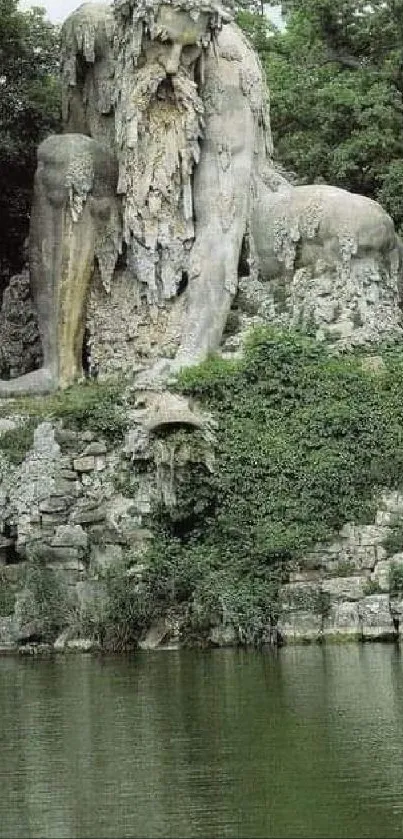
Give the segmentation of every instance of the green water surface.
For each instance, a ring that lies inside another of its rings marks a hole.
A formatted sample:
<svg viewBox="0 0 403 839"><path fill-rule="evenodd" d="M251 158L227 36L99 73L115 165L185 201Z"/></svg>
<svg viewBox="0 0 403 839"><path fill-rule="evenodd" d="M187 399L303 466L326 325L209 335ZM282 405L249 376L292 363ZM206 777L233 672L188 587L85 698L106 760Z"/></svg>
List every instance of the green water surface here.
<svg viewBox="0 0 403 839"><path fill-rule="evenodd" d="M228 650L207 652L182 651L143 653L125 657L58 656L50 659L0 658L0 837L202 837L403 837L403 653L393 645L353 645L344 647L306 647L263 653Z"/></svg>

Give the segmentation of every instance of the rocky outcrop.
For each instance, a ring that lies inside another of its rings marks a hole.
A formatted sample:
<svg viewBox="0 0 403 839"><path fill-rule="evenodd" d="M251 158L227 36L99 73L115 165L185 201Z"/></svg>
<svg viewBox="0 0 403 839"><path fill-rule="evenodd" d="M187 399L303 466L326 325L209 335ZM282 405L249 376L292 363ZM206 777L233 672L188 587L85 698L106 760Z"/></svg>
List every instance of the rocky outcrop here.
<svg viewBox="0 0 403 839"><path fill-rule="evenodd" d="M191 463L203 463L205 468L212 469L211 431L207 417L205 422L184 399L171 395L150 393L139 408L132 409L131 425L121 446L114 446L89 431L79 432L63 427L60 421L39 421L34 431L32 444L20 465L12 466L4 455L0 459L0 529L3 533L0 557L0 651L10 651L22 645L56 643L56 650L89 650L100 643L91 634L91 627L99 623L108 605L107 582L111 575L125 578L138 586L147 567L143 560L151 536L148 526L148 517L152 508L160 502L175 505L175 482ZM185 428L189 425L205 436L204 451L188 442L159 437L158 432L166 423ZM174 615L162 635L171 637L178 622ZM5 424L5 430L16 429L23 418L19 417L17 422Z"/></svg>
<svg viewBox="0 0 403 839"><path fill-rule="evenodd" d="M315 641L374 640L394 640L403 639L402 611L401 607L403 583L403 554L398 552L388 557L384 543L391 531L391 523L403 516L403 495L397 492L385 492L381 495L374 525L346 525L341 531L339 540L328 546L318 546L317 550L304 557L290 576L290 582L282 587L280 613L277 628L280 641L284 643L303 643Z"/></svg>

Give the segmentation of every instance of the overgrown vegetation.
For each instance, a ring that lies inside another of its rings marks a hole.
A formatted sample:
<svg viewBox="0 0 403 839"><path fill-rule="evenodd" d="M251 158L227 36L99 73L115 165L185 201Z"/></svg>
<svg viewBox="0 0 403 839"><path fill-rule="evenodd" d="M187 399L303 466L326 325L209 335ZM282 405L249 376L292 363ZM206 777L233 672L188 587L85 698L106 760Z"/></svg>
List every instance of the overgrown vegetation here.
<svg viewBox="0 0 403 839"><path fill-rule="evenodd" d="M25 587L17 602L17 613L19 623L26 635L27 640L33 639L52 644L62 629L71 623L73 614L73 605L68 595L66 587L61 585L56 572L52 569L47 567L37 559L27 570Z"/></svg>
<svg viewBox="0 0 403 839"><path fill-rule="evenodd" d="M66 428L77 431L91 431L98 437L113 445L121 443L127 428L127 420L124 408L124 378L116 378L98 382L89 381L74 385L69 388L46 397L26 397L0 401L0 415L6 416L12 414L26 417L16 428L5 432L0 437L0 449L14 465L21 463L32 444L34 431L38 424L46 420L60 420Z"/></svg>
<svg viewBox="0 0 403 839"><path fill-rule="evenodd" d="M387 536L383 544L388 556L392 556L397 553L403 552L403 522L397 521L392 527L391 532Z"/></svg>
<svg viewBox="0 0 403 839"><path fill-rule="evenodd" d="M105 601L90 614L73 617L81 633L94 635L108 649L121 649L134 644L149 625L168 613L179 616L183 640L193 643L209 638L213 627L233 629L240 644L259 644L268 639L278 613L278 589L298 559L320 542L331 541L346 522L373 523L381 489L403 489L403 349L398 344L382 347L383 366L377 373L363 363L364 349L335 356L332 348L298 332L264 329L252 332L242 361L211 360L183 372L176 388L212 413L217 422L214 470L208 455L211 444L198 432L165 429L155 443L152 469L157 463L163 477L175 490L175 504L163 492L147 523L155 534L148 550L137 557L125 557L122 567L105 576ZM90 428L114 441L121 440L125 428L122 381L79 386L43 400L27 400L33 421L40 415L64 417L66 427ZM34 581L39 593L34 599L44 604L42 612L54 613L55 600L43 584L52 582L35 570ZM397 523L385 545L392 554L401 548L402 532ZM64 622L63 614L57 613L47 634ZM124 494L136 494L137 484L126 480ZM143 565L140 575L127 570L133 562ZM399 591L400 581L393 580L394 591Z"/></svg>
<svg viewBox="0 0 403 839"><path fill-rule="evenodd" d="M287 0L287 30L273 35L273 27L261 16L243 12L238 17L239 23L249 35L262 60L270 89L271 121L276 155L285 167L296 174L303 183L325 182L366 195L379 201L392 216L399 229L403 226L403 78L402 42L403 38L403 4L394 0L297 0Z"/></svg>
<svg viewBox="0 0 403 839"><path fill-rule="evenodd" d="M403 483L403 351L397 345L384 349L385 370L380 376L364 369L360 352L335 357L326 346L300 334L269 329L253 333L243 362L213 360L183 372L178 389L199 401L218 418L215 473L199 469L196 481L191 470L182 486L177 508L160 507L152 522L157 536L150 550L148 582L154 600L165 607L188 604L186 633L207 634L213 624L236 626L240 640L257 643L264 638L266 626L276 619L278 586L293 563L318 542L331 540L346 521L369 523L374 520L377 493L384 487L399 488Z"/></svg>
<svg viewBox="0 0 403 839"><path fill-rule="evenodd" d="M0 294L4 282L9 275L20 268L23 260L23 243L28 231L28 224L36 159L37 146L44 137L59 130L61 113L60 100L58 30L45 18L43 9L37 8L27 11L19 11L18 0L0 0L0 181L2 185L0 200L0 214L2 225L2 233L0 247Z"/></svg>
<svg viewBox="0 0 403 839"><path fill-rule="evenodd" d="M0 437L0 450L3 451L10 463L17 465L21 464L25 457L28 451L32 447L34 436L34 432L37 425L37 421L31 418L23 422L15 428L4 432Z"/></svg>

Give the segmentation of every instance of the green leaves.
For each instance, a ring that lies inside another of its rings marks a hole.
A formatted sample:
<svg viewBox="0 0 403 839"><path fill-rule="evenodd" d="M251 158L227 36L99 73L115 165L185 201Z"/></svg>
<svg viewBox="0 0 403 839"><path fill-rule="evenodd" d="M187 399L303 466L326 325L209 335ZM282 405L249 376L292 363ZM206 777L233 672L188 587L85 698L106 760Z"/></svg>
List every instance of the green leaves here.
<svg viewBox="0 0 403 839"><path fill-rule="evenodd" d="M2 184L2 192L0 198L0 213L2 221L2 239L0 249L0 271L6 273L18 270L22 262L22 244L27 233L37 146L46 135L58 131L60 122L60 89L58 77L58 31L45 19L43 10L36 8L27 12L19 12L17 0L0 0L0 180Z"/></svg>
<svg viewBox="0 0 403 839"><path fill-rule="evenodd" d="M346 522L373 522L375 496L380 487L403 487L403 352L398 344L384 349L385 370L377 375L366 371L361 363L364 351L333 357L325 346L298 333L260 328L249 337L244 361L230 364L214 359L182 375L181 386L187 394L198 398L218 419L215 474L201 470L190 472L178 496L178 510L160 509L154 527L157 537L152 549L153 581L149 590L165 602L189 604L189 630L206 632L218 621L232 621L245 643L261 641L276 608L278 584L291 564L318 543L332 539ZM191 513L200 508L201 515Z"/></svg>
<svg viewBox="0 0 403 839"><path fill-rule="evenodd" d="M289 13L286 32L273 35L258 15L240 16L238 20L258 50L266 72L270 94L271 123L276 154L286 168L295 173L301 183L324 182L378 199L393 218L398 228L403 226L402 168L403 154L403 4L394 0L375 0L369 4L364 0L288 0Z"/></svg>

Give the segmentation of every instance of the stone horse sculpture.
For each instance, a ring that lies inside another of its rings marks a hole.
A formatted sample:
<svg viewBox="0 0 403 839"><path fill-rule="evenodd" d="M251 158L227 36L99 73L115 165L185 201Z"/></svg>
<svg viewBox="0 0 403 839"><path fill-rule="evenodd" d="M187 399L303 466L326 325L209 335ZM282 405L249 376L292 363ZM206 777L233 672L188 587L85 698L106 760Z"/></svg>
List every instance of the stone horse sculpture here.
<svg viewBox="0 0 403 839"><path fill-rule="evenodd" d="M242 285L257 290L268 312L282 285L283 317L288 322L317 315L317 299L322 299L317 326L324 320L348 333L362 296L377 335L399 327L398 298L399 247L392 221L374 201L327 187L292 187L273 167L266 87L258 58L244 35L232 21L229 4L208 0L115 0L114 7L86 2L66 20L62 30L63 113L64 134L46 139L39 148L30 233L31 283L43 348L43 367L0 385L0 395L43 392L66 386L82 375L82 345L86 330L90 366L103 374L120 368L143 372L151 381L159 375L199 361L220 345L231 306L239 288L239 264L248 266Z"/></svg>

